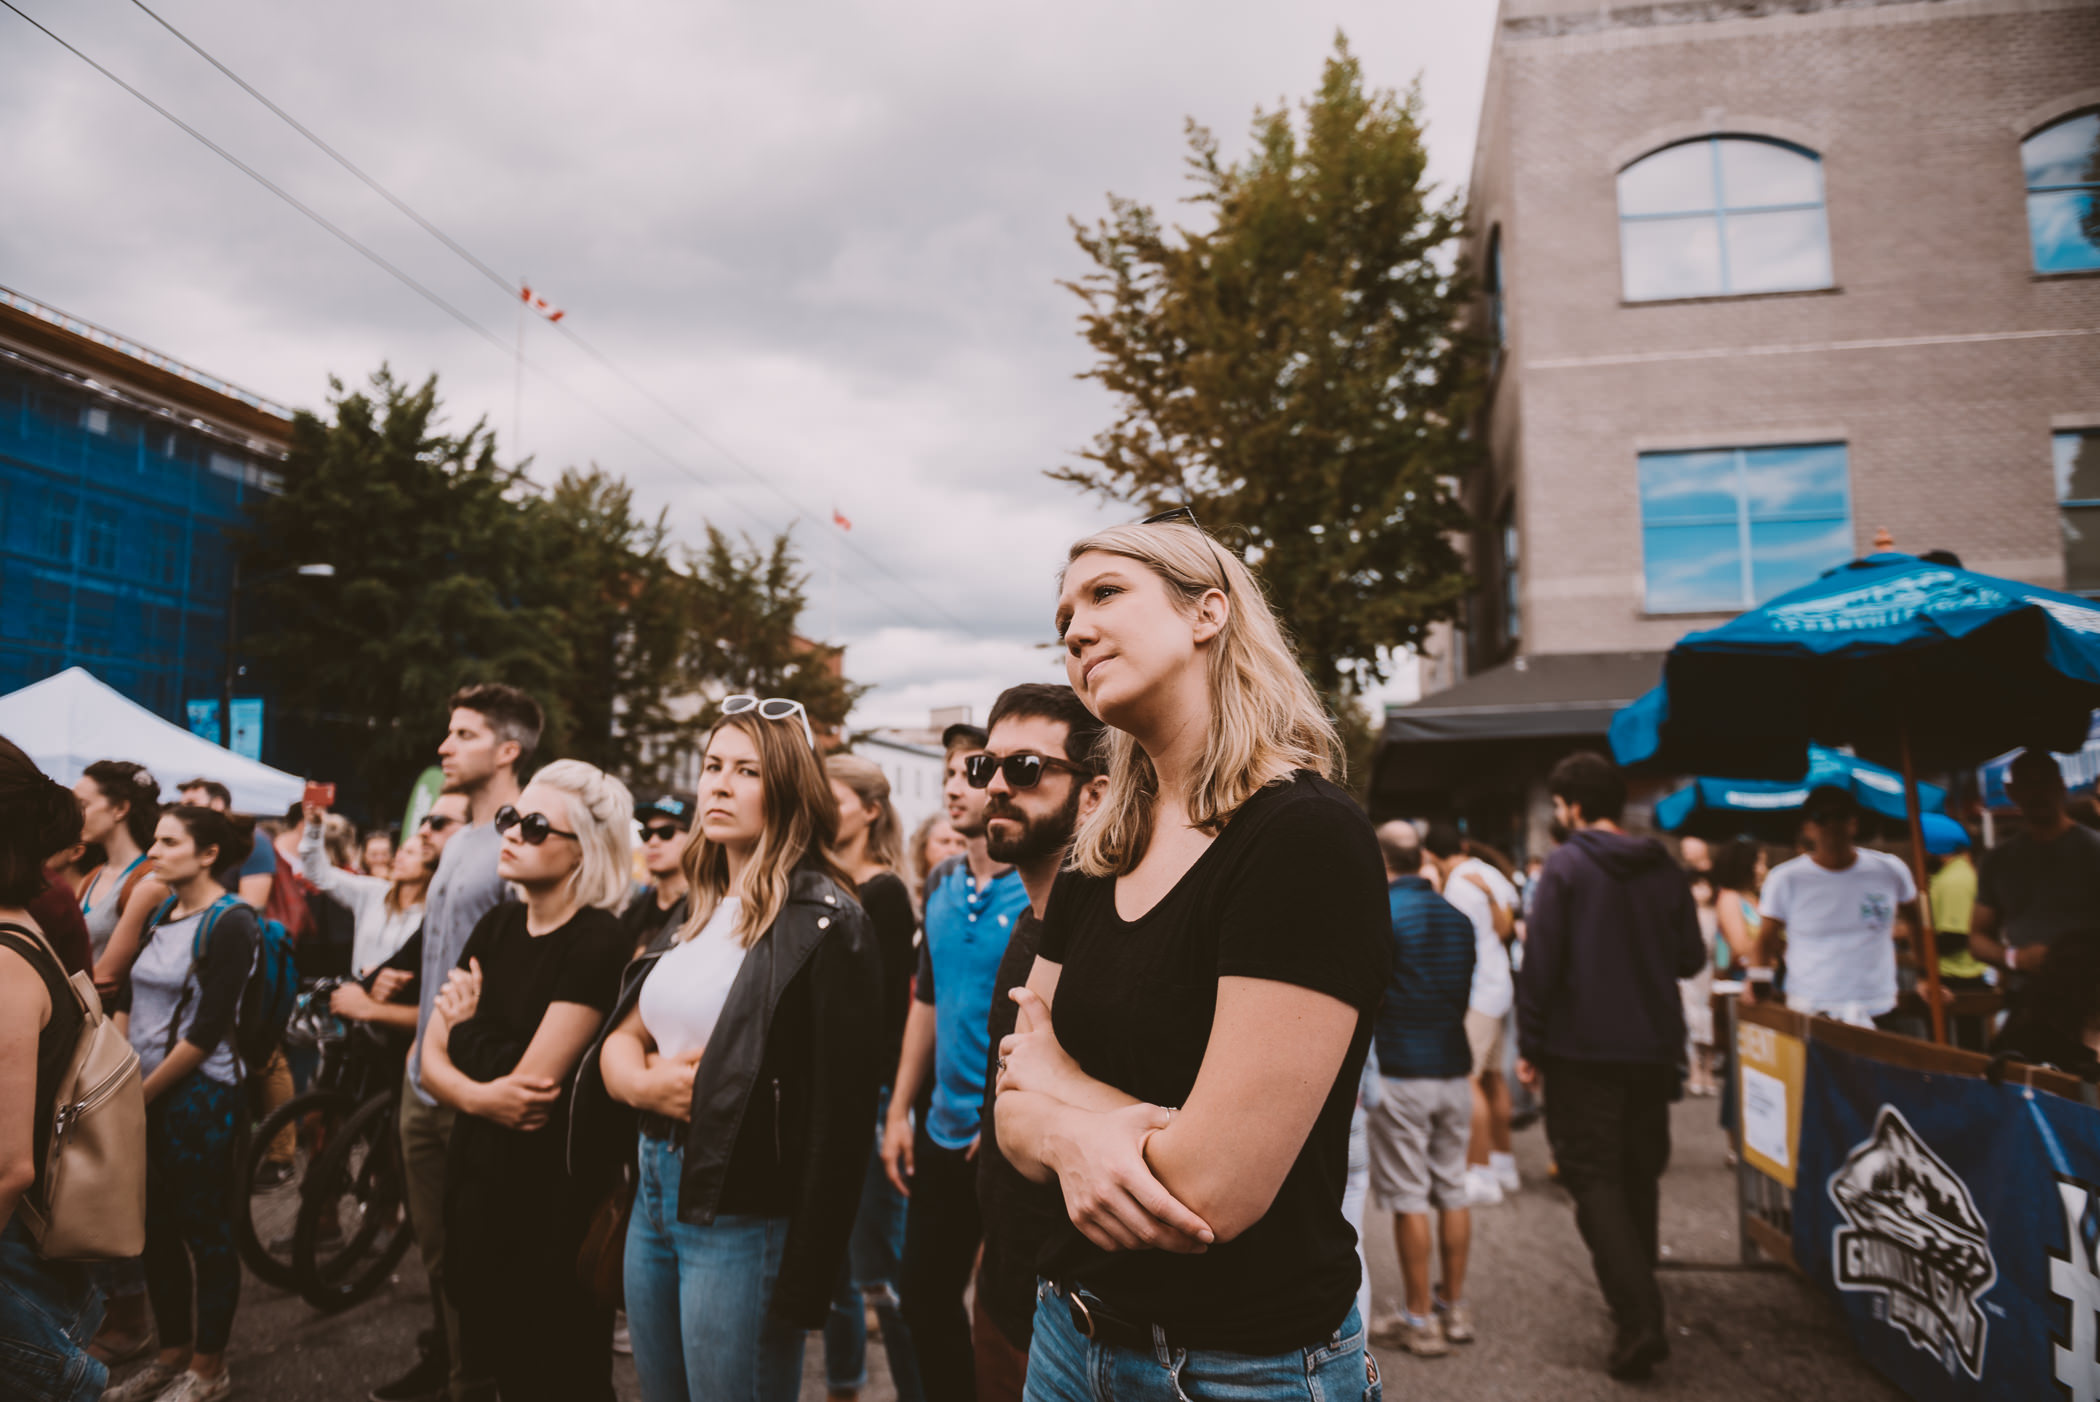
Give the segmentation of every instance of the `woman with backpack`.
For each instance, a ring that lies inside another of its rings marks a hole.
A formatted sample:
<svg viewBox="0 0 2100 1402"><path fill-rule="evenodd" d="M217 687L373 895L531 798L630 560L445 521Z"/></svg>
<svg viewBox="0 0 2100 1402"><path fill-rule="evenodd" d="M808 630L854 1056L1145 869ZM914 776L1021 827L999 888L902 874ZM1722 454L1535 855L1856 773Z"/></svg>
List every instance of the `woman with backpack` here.
<svg viewBox="0 0 2100 1402"><path fill-rule="evenodd" d="M130 973L129 1036L140 1059L147 1110L147 1211L144 1262L149 1297L161 1347L157 1358L105 1394L109 1402L213 1402L232 1390L224 1357L242 1282L229 1195L241 1101L242 1066L235 1045L236 1013L255 962L261 930L255 909L226 892L213 871L245 856L247 839L225 814L201 806L177 805L162 813L151 850L153 870L172 894L151 920Z"/></svg>
<svg viewBox="0 0 2100 1402"><path fill-rule="evenodd" d="M43 1260L17 1210L24 1196L41 1188L58 1090L80 1030L83 1013L66 988L64 971L25 908L46 886L45 859L78 841L82 814L71 793L42 774L19 748L0 738L0 1338L12 1343L0 1368L0 1399L92 1399L101 1395L106 1371L85 1349L102 1310L87 1268L79 1263Z"/></svg>

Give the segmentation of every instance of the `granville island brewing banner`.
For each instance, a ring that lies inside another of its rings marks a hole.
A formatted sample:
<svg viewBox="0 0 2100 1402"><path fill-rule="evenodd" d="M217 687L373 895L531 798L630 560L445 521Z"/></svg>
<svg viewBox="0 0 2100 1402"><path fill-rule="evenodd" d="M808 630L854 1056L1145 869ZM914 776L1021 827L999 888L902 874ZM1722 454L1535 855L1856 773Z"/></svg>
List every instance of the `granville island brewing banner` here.
<svg viewBox="0 0 2100 1402"><path fill-rule="evenodd" d="M2100 1402L2100 1111L2057 1096L1965 1076L1910 1071L1810 1041L1793 1218L1795 1259L1803 1273L1836 1295L1863 1354L1914 1399L2059 1399Z"/></svg>

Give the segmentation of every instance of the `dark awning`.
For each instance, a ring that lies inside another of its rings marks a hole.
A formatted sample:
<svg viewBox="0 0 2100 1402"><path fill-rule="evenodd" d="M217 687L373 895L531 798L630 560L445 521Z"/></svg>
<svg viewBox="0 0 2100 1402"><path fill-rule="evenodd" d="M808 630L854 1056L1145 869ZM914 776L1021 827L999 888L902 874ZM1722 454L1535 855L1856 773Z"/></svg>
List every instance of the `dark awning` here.
<svg viewBox="0 0 2100 1402"><path fill-rule="evenodd" d="M1613 714L1659 682L1664 656L1662 652L1541 654L1517 658L1410 705L1389 707L1374 764L1373 805L1386 812L1436 813L1459 806L1464 790L1525 785L1565 753L1581 748L1603 748Z"/></svg>

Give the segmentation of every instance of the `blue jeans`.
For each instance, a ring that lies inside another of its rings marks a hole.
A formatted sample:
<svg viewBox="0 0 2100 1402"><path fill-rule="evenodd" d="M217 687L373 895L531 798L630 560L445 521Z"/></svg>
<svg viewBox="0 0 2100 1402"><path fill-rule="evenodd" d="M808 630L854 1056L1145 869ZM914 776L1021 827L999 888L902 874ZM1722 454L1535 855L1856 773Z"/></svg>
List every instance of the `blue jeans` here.
<svg viewBox="0 0 2100 1402"><path fill-rule="evenodd" d="M770 1316L768 1307L788 1234L789 1219L720 1215L707 1227L681 1222L677 1216L683 1153L677 1143L641 1136L638 1151L638 1181L624 1257L625 1300L633 1354L643 1402L795 1402L800 1390L804 1334Z"/></svg>
<svg viewBox="0 0 2100 1402"><path fill-rule="evenodd" d="M890 1092L882 1091L877 1108L878 1129L839 1286L824 1333L827 1385L834 1392L854 1391L866 1386L866 1307L872 1306L878 1318L885 1355L899 1402L922 1402L923 1395L908 1327L901 1314L899 1286L908 1202L889 1181L880 1158L881 1128Z"/></svg>
<svg viewBox="0 0 2100 1402"><path fill-rule="evenodd" d="M102 1300L85 1265L69 1262L47 1262L37 1255L26 1228L17 1219L0 1232L0 1402L89 1402L101 1396L107 1376L105 1366L84 1350L102 1320Z"/></svg>
<svg viewBox="0 0 2100 1402"><path fill-rule="evenodd" d="M1026 1379L1025 1402L1284 1402L1382 1402L1382 1386L1366 1348L1364 1325L1354 1306L1340 1328L1319 1346L1276 1355L1248 1355L1223 1351L1170 1348L1161 1343L1148 1351L1102 1344L1082 1336L1074 1325L1065 1301L1044 1282L1040 1286Z"/></svg>

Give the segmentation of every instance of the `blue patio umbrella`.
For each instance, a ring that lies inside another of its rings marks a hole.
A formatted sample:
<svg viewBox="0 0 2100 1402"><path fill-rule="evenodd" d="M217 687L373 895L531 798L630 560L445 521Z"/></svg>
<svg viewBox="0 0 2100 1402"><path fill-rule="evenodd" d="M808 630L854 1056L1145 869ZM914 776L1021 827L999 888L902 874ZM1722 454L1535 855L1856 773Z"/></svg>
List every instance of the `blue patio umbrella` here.
<svg viewBox="0 0 2100 1402"><path fill-rule="evenodd" d="M1811 746L1808 773L1797 782L1701 777L1657 802L1654 812L1657 826L1668 832L1720 838L1745 834L1785 841L1792 839L1809 792L1825 785L1848 788L1863 809L1900 822L1907 818L1902 774L1823 746ZM1935 786L1919 784L1919 798L1926 813L1943 813L1946 792Z"/></svg>
<svg viewBox="0 0 2100 1402"><path fill-rule="evenodd" d="M1725 624L1681 639L1666 658L1663 684L1614 717L1609 739L1620 763L1689 772L1794 781L1807 770L1810 744L1847 745L1872 758L1895 760L1911 787L1918 767L1962 768L2024 744L2071 752L2082 745L2100 696L2100 608L2086 599L1889 552L1850 562ZM1935 959L1920 939L1936 1035L1944 1038ZM1918 802L1910 804L1914 877L1924 887Z"/></svg>

